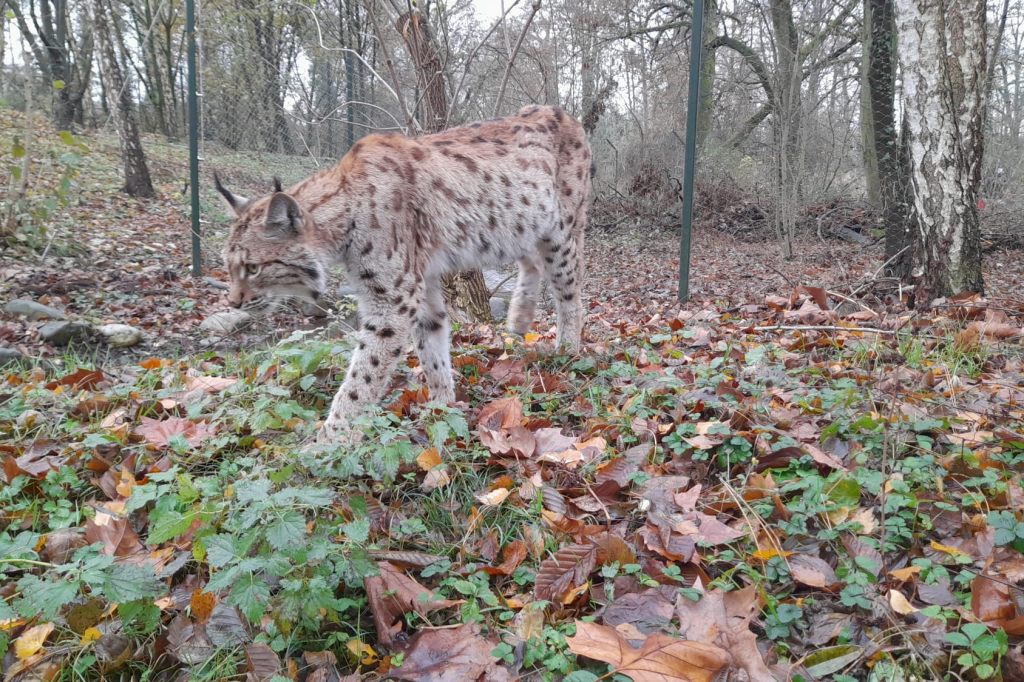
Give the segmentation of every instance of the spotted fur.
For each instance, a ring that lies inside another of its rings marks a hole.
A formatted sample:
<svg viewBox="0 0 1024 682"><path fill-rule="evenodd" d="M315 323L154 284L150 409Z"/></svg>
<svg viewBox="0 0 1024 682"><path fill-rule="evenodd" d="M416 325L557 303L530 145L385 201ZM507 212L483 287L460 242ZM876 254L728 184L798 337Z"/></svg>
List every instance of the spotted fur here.
<svg viewBox="0 0 1024 682"><path fill-rule="evenodd" d="M216 184L237 216L223 254L231 279L230 300L236 307L267 297L289 296L315 301L325 289L328 267L342 265L355 289L362 324L345 379L333 401L322 435L329 438L346 430L352 416L382 397L409 339L413 337L432 399L444 402L455 400L450 357L450 331L439 280L445 273L517 262L520 271L507 322L511 331L522 334L531 326L543 276L549 282L557 313L557 343L575 351L580 347L583 315L581 292L583 243L591 184L591 152L581 125L559 108L532 106L511 117L482 122L415 139L396 134L368 136L357 142L338 164L286 189L254 201L238 197Z"/></svg>

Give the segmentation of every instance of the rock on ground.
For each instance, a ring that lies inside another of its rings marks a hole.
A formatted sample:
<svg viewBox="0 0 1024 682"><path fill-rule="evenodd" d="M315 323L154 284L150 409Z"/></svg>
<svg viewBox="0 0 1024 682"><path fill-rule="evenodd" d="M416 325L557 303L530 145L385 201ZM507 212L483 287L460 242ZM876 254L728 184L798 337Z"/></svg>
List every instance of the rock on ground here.
<svg viewBox="0 0 1024 682"><path fill-rule="evenodd" d="M55 308L37 302L29 299L15 299L10 301L6 304L4 309L8 314L24 316L32 320L39 320L48 319L61 320L66 319L66 315L61 311Z"/></svg>
<svg viewBox="0 0 1024 682"><path fill-rule="evenodd" d="M236 311L223 311L215 313L207 317L200 325L200 330L213 334L227 334L237 330L249 324L253 317L245 311L238 310Z"/></svg>
<svg viewBox="0 0 1024 682"><path fill-rule="evenodd" d="M134 346L142 340L142 332L138 329L129 325L113 323L103 325L97 328L98 333L102 336L108 345L121 348Z"/></svg>
<svg viewBox="0 0 1024 682"><path fill-rule="evenodd" d="M66 321L56 321L48 323L39 329L39 333L41 338L45 341L56 346L63 346L67 345L73 341L86 339L92 329L87 325L82 323Z"/></svg>
<svg viewBox="0 0 1024 682"><path fill-rule="evenodd" d="M495 296L490 299L490 304L491 314L494 320L501 321L505 319L509 303L507 299Z"/></svg>
<svg viewBox="0 0 1024 682"><path fill-rule="evenodd" d="M7 347L0 347L0 367L10 364L17 363L26 363L28 358L15 349Z"/></svg>

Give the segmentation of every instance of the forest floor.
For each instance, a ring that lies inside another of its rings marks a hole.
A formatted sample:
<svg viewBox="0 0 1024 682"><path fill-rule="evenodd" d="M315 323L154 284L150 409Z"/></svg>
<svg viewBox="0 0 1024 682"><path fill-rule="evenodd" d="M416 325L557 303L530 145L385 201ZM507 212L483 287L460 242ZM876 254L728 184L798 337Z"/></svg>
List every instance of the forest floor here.
<svg viewBox="0 0 1024 682"><path fill-rule="evenodd" d="M710 230L694 235L691 302L676 301L677 241L671 232L593 231L587 239L587 348L577 356L553 354L550 306L524 340L485 325L459 325L453 341L459 403L428 404L412 354L398 375L385 408L366 418L366 440L348 449L308 446L345 367L350 344L343 334L318 330L324 321L284 313L224 338L200 330L199 322L226 307L214 256L205 279L192 280L182 146L148 141L159 198L137 202L118 193L116 141L103 136L66 141L32 123L29 200L18 207L23 219L43 226L0 261L0 304L24 298L60 309L74 322L129 324L142 332L141 344L115 349L88 336L65 347L41 341L42 321L0 311L0 344L28 358L0 371L0 653L5 680L180 679L636 680L1024 680L1024 518L1024 335L1023 253L1003 251L986 256L987 294L906 311L896 284L879 277L881 251L808 236L796 259L784 261L772 243L749 244ZM21 164L13 133L29 130L24 119L0 108L0 145L7 167ZM224 156L217 163L251 192L269 162ZM70 205L45 206L70 163L78 168ZM206 187L213 239L223 228Z"/></svg>

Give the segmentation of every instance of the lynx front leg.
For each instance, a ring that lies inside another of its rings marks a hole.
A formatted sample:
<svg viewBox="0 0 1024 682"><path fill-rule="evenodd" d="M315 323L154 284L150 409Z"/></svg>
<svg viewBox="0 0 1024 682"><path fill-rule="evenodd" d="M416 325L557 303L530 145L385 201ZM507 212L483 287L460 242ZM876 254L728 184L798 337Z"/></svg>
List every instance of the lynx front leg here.
<svg viewBox="0 0 1024 682"><path fill-rule="evenodd" d="M425 283L424 303L419 310L414 334L416 338L417 353L426 378L431 400L442 403L454 402L455 397L451 366L450 341L450 326L444 303L442 289L439 281L433 280Z"/></svg>
<svg viewBox="0 0 1024 682"><path fill-rule="evenodd" d="M408 320L389 311L386 300L382 305L360 305L361 315L365 320L358 335L360 340L352 355L346 376L333 400L328 416L318 437L319 442L334 442L340 440L349 440L358 434L350 434L351 420L363 411L367 405L375 404L382 398L390 383L397 363L405 348L410 332Z"/></svg>

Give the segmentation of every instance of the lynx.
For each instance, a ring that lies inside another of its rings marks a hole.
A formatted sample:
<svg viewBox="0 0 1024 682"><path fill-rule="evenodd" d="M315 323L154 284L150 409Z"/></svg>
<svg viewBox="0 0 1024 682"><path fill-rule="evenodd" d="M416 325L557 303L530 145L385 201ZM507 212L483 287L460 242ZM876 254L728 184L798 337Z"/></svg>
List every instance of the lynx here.
<svg viewBox="0 0 1024 682"><path fill-rule="evenodd" d="M510 117L482 122L416 138L395 134L373 134L358 141L335 167L321 171L284 191L276 178L274 193L259 199L247 199L229 192L216 177L215 184L236 217L222 255L230 275L229 303L249 307L284 296L315 303L325 290L329 266L342 265L355 291L362 324L344 381L336 395L318 439L329 441L350 430L350 420L368 405L379 401L387 390L394 370L412 335L432 400L451 403L455 398L450 355L450 332L440 279L446 273L518 262L518 281L509 307L508 329L522 335L532 323L543 276L548 280L557 313L556 345L580 349L583 311L581 296L583 243L591 184L591 152L582 126L558 107L531 106Z"/></svg>

